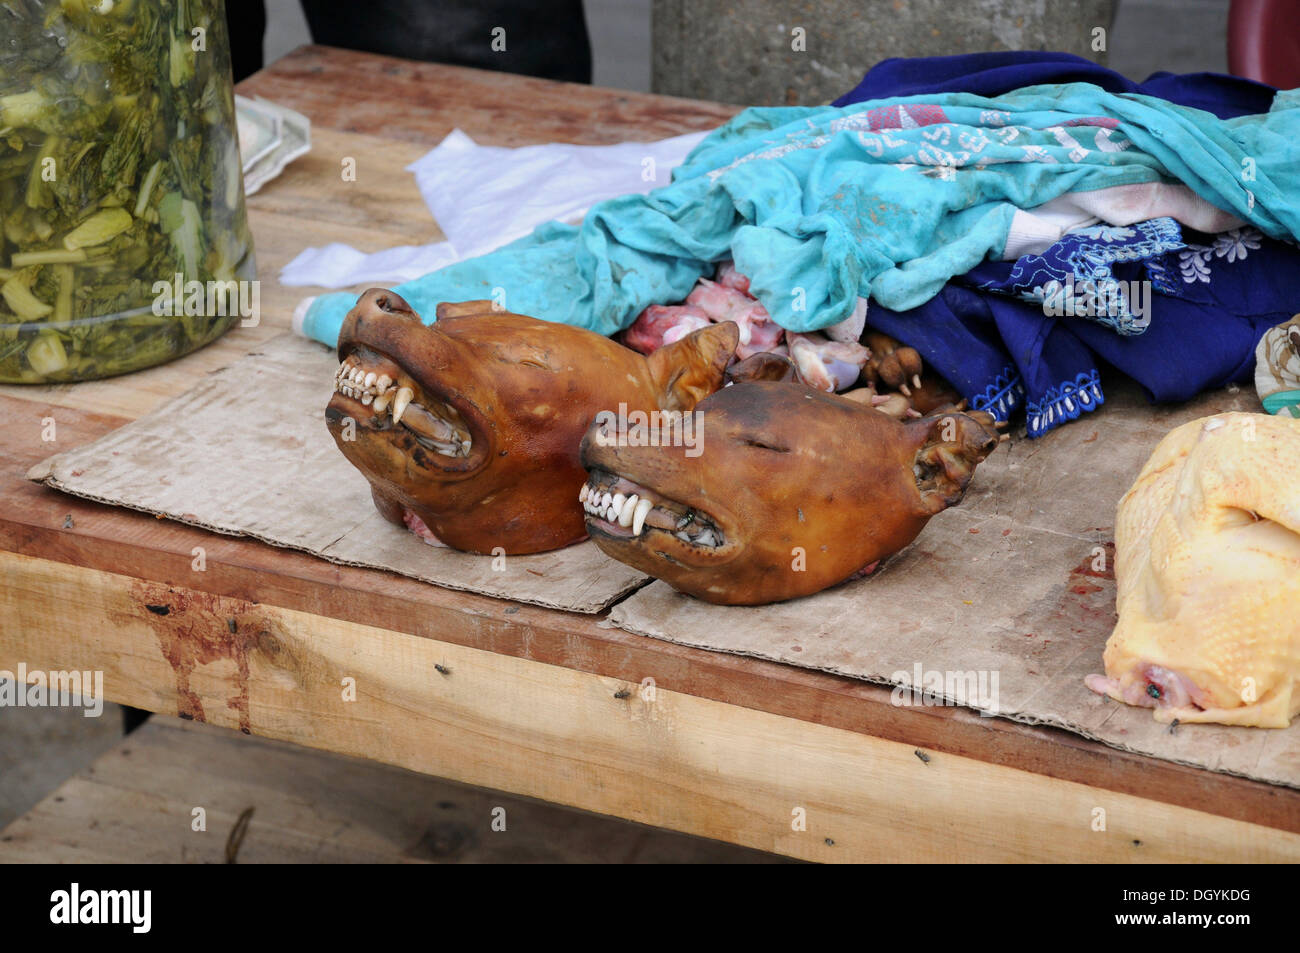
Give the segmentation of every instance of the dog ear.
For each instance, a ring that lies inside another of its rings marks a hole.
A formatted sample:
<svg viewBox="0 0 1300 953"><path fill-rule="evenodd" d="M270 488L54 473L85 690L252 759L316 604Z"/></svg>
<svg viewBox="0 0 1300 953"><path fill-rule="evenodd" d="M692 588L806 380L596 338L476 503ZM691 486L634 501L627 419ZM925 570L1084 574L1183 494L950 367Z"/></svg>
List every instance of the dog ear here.
<svg viewBox="0 0 1300 953"><path fill-rule="evenodd" d="M775 381L780 382L805 383L796 365L790 360L782 355L769 352L759 352L728 367L725 374L725 382L730 383L740 383L748 381Z"/></svg>
<svg viewBox="0 0 1300 953"><path fill-rule="evenodd" d="M725 372L739 342L739 328L734 322L723 322L695 330L678 341L660 348L647 357L651 375L659 391L659 405L662 410L691 411L701 400L723 387Z"/></svg>
<svg viewBox="0 0 1300 953"><path fill-rule="evenodd" d="M924 508L933 515L960 502L972 478L975 469L998 445L1000 438L991 414L976 411L967 413L942 413L909 421L904 424L920 441L913 468Z"/></svg>

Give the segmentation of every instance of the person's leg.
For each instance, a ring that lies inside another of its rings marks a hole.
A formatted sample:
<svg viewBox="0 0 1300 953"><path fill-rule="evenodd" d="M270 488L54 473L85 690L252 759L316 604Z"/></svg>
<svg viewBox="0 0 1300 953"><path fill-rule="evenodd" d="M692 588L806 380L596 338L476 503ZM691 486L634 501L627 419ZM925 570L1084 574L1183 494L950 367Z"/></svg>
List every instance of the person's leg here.
<svg viewBox="0 0 1300 953"><path fill-rule="evenodd" d="M366 3L340 3L335 0L301 0L314 42L417 60L441 62L582 83L591 82L591 51L581 0L554 0L535 9L516 0L372 0Z"/></svg>
<svg viewBox="0 0 1300 953"><path fill-rule="evenodd" d="M263 0L225 0L227 30L230 41L233 79L238 82L262 68L264 61L263 45L266 26L266 14Z"/></svg>

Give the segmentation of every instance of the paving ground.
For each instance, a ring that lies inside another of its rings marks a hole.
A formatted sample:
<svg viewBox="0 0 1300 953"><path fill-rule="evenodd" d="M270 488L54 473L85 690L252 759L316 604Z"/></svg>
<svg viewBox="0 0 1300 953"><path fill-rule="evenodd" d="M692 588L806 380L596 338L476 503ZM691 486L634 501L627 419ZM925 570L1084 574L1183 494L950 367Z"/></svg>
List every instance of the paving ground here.
<svg viewBox="0 0 1300 953"><path fill-rule="evenodd" d="M79 708L0 708L0 829L30 808L61 783L117 743L123 737L123 721L120 707L107 702L99 718L86 718Z"/></svg>
<svg viewBox="0 0 1300 953"><path fill-rule="evenodd" d="M0 831L0 863L496 863L787 863L787 858L434 778L364 760L344 757L165 716L154 716Z"/></svg>

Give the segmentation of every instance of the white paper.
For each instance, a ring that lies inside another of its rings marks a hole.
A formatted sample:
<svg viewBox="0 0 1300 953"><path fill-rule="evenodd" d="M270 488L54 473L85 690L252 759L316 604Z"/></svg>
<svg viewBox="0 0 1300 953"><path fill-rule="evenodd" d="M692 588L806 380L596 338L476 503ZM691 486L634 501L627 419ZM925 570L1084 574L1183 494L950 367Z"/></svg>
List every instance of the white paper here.
<svg viewBox="0 0 1300 953"><path fill-rule="evenodd" d="M512 148L480 146L458 128L427 154L408 166L426 203L448 240L427 246L407 246L366 254L342 244L306 249L280 272L282 285L342 288L368 283L401 283L461 259L476 257L526 235L548 220L576 221L595 203L621 195L647 192L671 182L671 172L707 133L694 133L650 143L630 142L607 146L582 146L558 143Z"/></svg>

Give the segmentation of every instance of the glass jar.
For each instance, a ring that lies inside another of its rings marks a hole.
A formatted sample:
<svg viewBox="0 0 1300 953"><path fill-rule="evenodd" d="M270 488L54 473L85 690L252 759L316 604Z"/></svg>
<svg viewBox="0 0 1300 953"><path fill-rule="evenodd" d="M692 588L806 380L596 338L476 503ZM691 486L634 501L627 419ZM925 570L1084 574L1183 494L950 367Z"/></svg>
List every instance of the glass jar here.
<svg viewBox="0 0 1300 953"><path fill-rule="evenodd" d="M0 6L0 254L0 381L32 383L91 379L123 373L170 360L214 340L241 318L240 301L257 300L245 287L255 279L255 263L246 219L223 0L8 0Z"/></svg>

